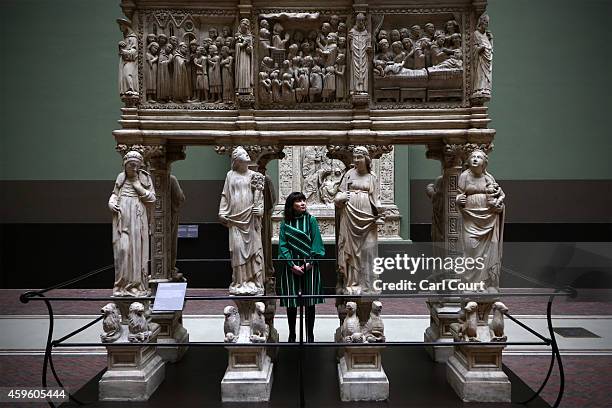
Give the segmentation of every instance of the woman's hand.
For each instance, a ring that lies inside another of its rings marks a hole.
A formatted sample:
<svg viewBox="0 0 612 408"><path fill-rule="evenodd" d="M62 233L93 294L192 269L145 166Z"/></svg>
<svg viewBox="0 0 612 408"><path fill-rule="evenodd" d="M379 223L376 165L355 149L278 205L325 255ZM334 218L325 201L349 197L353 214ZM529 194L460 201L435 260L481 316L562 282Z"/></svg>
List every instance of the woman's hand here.
<svg viewBox="0 0 612 408"><path fill-rule="evenodd" d="M465 206L467 202L467 196L464 194L458 194L456 198L456 202L462 206Z"/></svg>
<svg viewBox="0 0 612 408"><path fill-rule="evenodd" d="M303 267L300 267L296 265L293 265L291 268L292 272L296 275L300 276L304 274L304 272Z"/></svg>
<svg viewBox="0 0 612 408"><path fill-rule="evenodd" d="M263 216L263 212L264 212L262 208L260 207L254 207L252 211L252 214L259 217Z"/></svg>
<svg viewBox="0 0 612 408"><path fill-rule="evenodd" d="M119 214L121 211L120 207L118 203L114 203L109 205L109 209L114 212Z"/></svg>

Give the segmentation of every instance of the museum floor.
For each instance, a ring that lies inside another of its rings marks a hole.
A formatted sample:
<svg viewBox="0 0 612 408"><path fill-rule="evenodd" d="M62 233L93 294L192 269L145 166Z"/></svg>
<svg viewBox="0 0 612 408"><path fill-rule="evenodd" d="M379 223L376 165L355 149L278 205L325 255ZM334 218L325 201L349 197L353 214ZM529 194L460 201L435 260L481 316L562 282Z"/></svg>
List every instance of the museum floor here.
<svg viewBox="0 0 612 408"><path fill-rule="evenodd" d="M566 376L565 394L561 407L609 407L612 375L612 301L604 300L602 295L581 300L556 299L553 311L554 327L582 327L596 334L600 338L569 338L557 336L563 359ZM22 290L0 290L0 387L39 385L47 318L44 305L36 301L23 306L17 299ZM445 382L443 368L430 363L423 349L392 349L386 350L383 359L391 384L390 407L407 398L411 406L442 406L461 405ZM91 400L95 394L96 381L92 381L106 366L104 349L72 350L68 353L57 349L53 358L57 371L67 387L85 400ZM175 372L175 377L187 376L175 384L187 393L190 384L201 391L208 387L218 392L217 380L223 375L226 356L215 349L201 349L191 348L185 360L169 368L168 374ZM390 341L409 340L422 340L422 334L428 323L427 310L422 300L389 300L385 301L386 332ZM537 388L544 377L550 360L546 350L536 347L510 346L503 355L506 369L531 388ZM186 306L184 323L193 341L218 341L222 334L222 302L189 301ZM98 312L101 305L94 303L57 303L56 338L92 320ZM284 349L275 373L276 379L273 395L277 401L289 401L295 397L294 404L276 406L297 406L297 384L291 392L291 377L297 374L294 361L297 350ZM506 305L528 325L545 334L545 299L519 298L505 298ZM336 402L325 405L325 398L332 398L336 388L334 367L330 362L329 373L321 374L318 382L306 382L306 406L335 406ZM333 303L317 307L318 318L315 335L318 340L330 341L337 322ZM307 350L307 361L333 361L333 350L316 348ZM54 293L59 296L108 295L109 290L59 290ZM555 398L559 380L556 371L542 395L549 405ZM508 323L507 335L516 341L533 339L523 330ZM168 379L151 401L163 404L171 393L167 388L171 383ZM82 333L76 341L95 341L100 327L95 326ZM208 404L219 400L210 396L210 402L196 392L193 396L194 406L215 406ZM394 377L413 384L418 391L410 394L407 387L394 388ZM223 290L190 289L188 295L223 294ZM281 313L276 322L281 338L286 339L286 323ZM437 402L426 402L421 396L427 390L439 393ZM205 359L209 374L198 373L198 368ZM513 387L513 392L525 393L528 389L521 385ZM402 361L403 365L395 364L396 360ZM521 399L513 393L513 400Z"/></svg>

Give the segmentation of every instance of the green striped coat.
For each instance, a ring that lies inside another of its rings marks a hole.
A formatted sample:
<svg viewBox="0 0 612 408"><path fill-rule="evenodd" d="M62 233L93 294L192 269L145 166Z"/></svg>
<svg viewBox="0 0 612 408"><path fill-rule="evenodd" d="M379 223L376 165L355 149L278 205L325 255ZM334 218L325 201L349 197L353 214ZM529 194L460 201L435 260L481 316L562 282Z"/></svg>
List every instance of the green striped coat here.
<svg viewBox="0 0 612 408"><path fill-rule="evenodd" d="M320 232L316 218L305 212L304 214L289 221L281 222L279 234L279 259L288 259L280 276L279 286L281 295L297 295L302 283L302 294L310 294L314 295L323 294L323 289L318 262L313 262L313 267L301 276L294 274L291 269L292 265L304 266L304 261L293 261L289 259L305 259L323 257L325 252ZM298 307L297 299L293 299L281 299L281 306L290 307ZM304 305L308 306L324 302L324 298L310 298L305 300Z"/></svg>

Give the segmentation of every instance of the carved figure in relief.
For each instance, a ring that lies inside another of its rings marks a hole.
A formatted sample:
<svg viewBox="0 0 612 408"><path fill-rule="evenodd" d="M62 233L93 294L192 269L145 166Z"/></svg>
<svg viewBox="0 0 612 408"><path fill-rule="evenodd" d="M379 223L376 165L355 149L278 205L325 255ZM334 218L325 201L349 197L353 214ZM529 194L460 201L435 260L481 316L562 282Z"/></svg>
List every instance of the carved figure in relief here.
<svg viewBox="0 0 612 408"><path fill-rule="evenodd" d="M433 41L434 40L435 28L434 24L429 22L425 24L424 29L423 35L426 37L431 41Z"/></svg>
<svg viewBox="0 0 612 408"><path fill-rule="evenodd" d="M218 31L216 27L210 27L208 31L208 39L209 37L212 41L214 43L218 37Z"/></svg>
<svg viewBox="0 0 612 408"><path fill-rule="evenodd" d="M157 101L169 101L171 94L171 85L170 64L172 61L172 45L168 44L167 36L163 33L158 35L159 47L160 45L158 60L157 92Z"/></svg>
<svg viewBox="0 0 612 408"><path fill-rule="evenodd" d="M119 43L119 95L138 95L139 90L137 57L138 55L138 42L137 37L132 28L131 22L124 19L116 19L124 38Z"/></svg>
<svg viewBox="0 0 612 408"><path fill-rule="evenodd" d="M173 62L173 83L172 92L174 101L179 102L186 102L189 98L191 94L190 85L190 74L188 71L188 46L183 42L181 42L178 47L172 58Z"/></svg>
<svg viewBox="0 0 612 408"><path fill-rule="evenodd" d="M264 294L263 277L263 251L261 239L261 225L263 213L263 197L262 192L264 184L263 175L250 170L248 166L250 159L246 151L239 145L232 153L232 169L227 173L219 207L219 218L222 224L229 228L229 244L233 274L229 292L234 295L260 295Z"/></svg>
<svg viewBox="0 0 612 408"><path fill-rule="evenodd" d="M485 282L486 291L495 293L499 291L499 280L503 243L504 201L505 195L491 174L486 171L488 156L481 150L475 149L467 159L468 169L462 172L458 181L458 194L456 199L463 221L461 236L465 257L484 259L484 264L482 268L475 267L465 272L462 277L466 282L473 283Z"/></svg>
<svg viewBox="0 0 612 408"><path fill-rule="evenodd" d="M204 54L205 50L203 46L199 46L196 50L196 55L193 61L194 66L196 75L195 88L196 88L195 101L207 101L208 99L209 82L208 77L208 58Z"/></svg>
<svg viewBox="0 0 612 408"><path fill-rule="evenodd" d="M293 88L293 84L294 80L290 72L284 72L283 77L281 88L281 102L288 105L295 103L295 92Z"/></svg>
<svg viewBox="0 0 612 408"><path fill-rule="evenodd" d="M253 37L251 33L250 21L247 18L240 20L239 31L236 35L235 42L236 70L236 86L238 94L249 94L253 92L252 73L253 45Z"/></svg>
<svg viewBox="0 0 612 408"><path fill-rule="evenodd" d="M130 305L129 309L128 328L129 332L128 337L129 342L135 342L140 343L148 341L152 333L149 327L148 320L145 314L145 309L143 304L139 302L135 302Z"/></svg>
<svg viewBox="0 0 612 408"><path fill-rule="evenodd" d="M274 69L274 61L269 57L264 57L261 62L260 65L260 72L265 72L269 75Z"/></svg>
<svg viewBox="0 0 612 408"><path fill-rule="evenodd" d="M324 78L324 82L322 91L322 95L323 101L329 102L333 102L335 100L336 92L336 78L335 67L332 65L326 68L326 72Z"/></svg>
<svg viewBox="0 0 612 408"><path fill-rule="evenodd" d="M450 69L463 69L463 60L461 46L461 35L458 33L456 33L451 36L451 49L444 49L445 53L449 53L449 56L439 63L432 68L441 69L439 68Z"/></svg>
<svg viewBox="0 0 612 408"><path fill-rule="evenodd" d="M339 16L337 15L332 15L331 14L329 23L331 28L331 32L337 32L338 30L338 26L340 22Z"/></svg>
<svg viewBox="0 0 612 408"><path fill-rule="evenodd" d="M434 253L437 249L436 243L444 242L444 221L443 216L444 206L443 183L443 177L439 176L434 183L428 184L426 188L426 192L432 203L432 214L431 237L434 244Z"/></svg>
<svg viewBox="0 0 612 408"><path fill-rule="evenodd" d="M272 43L272 47L279 50L285 50L287 41L288 42L290 38L289 33L285 32L284 27L280 23L276 23L273 28ZM285 33L283 37L283 32Z"/></svg>
<svg viewBox="0 0 612 408"><path fill-rule="evenodd" d="M268 20L262 19L259 23L260 30L259 31L259 40L261 45L263 46L265 55L268 55L268 51L271 46L271 36L269 24Z"/></svg>
<svg viewBox="0 0 612 408"><path fill-rule="evenodd" d="M366 342L371 343L376 343L385 342L386 340L384 333L384 324L382 319L380 315L382 310L382 303L379 301L373 301L371 310L369 318L364 327L363 331L364 337Z"/></svg>
<svg viewBox="0 0 612 408"><path fill-rule="evenodd" d="M498 301L493 304L493 318L489 324L491 340L489 341L496 342L503 342L507 341L507 337L504 333L504 314L509 310L503 303Z"/></svg>
<svg viewBox="0 0 612 408"><path fill-rule="evenodd" d="M435 66L448 59L448 55L453 51L445 47L446 37L444 32L439 31L435 33L435 38L430 48L431 60L432 65Z"/></svg>
<svg viewBox="0 0 612 408"><path fill-rule="evenodd" d="M347 171L342 180L337 194L334 200L339 217L338 250L337 260L340 273L343 277L344 287L340 289L346 294L377 293L373 286L374 274L372 269L374 260L378 253L377 242L377 224L378 218L382 218L382 207L379 200L379 194L375 175L371 173L371 161L368 150L362 146L358 146L353 149L353 159L354 167Z"/></svg>
<svg viewBox="0 0 612 408"><path fill-rule="evenodd" d="M365 14L359 13L356 18L356 25L349 31L348 38L352 59L350 81L350 88L351 94L368 94L368 65L369 57L372 53L372 49L370 41L370 35L366 29Z"/></svg>
<svg viewBox="0 0 612 408"><path fill-rule="evenodd" d="M135 151L129 151L123 158L124 171L118 175L108 203L109 208L113 214L113 228L112 233L115 271L114 296L145 296L149 295L148 284L149 236L149 206L156 201L152 180L148 173L143 169L144 164L142 155Z"/></svg>
<svg viewBox="0 0 612 408"><path fill-rule="evenodd" d="M179 216L180 208L183 204L185 200L185 195L177 179L174 175L170 175L170 200L171 206L170 210L171 218L171 247L170 266L172 270L172 277L176 280L182 280L182 274L178 273L178 268L176 267L177 251L178 238Z"/></svg>
<svg viewBox="0 0 612 408"><path fill-rule="evenodd" d="M113 342L117 340L121 337L122 332L122 328L120 315L116 303L109 303L101 308L101 312L104 317L103 320L103 331L100 335L101 341L105 343Z"/></svg>
<svg viewBox="0 0 612 408"><path fill-rule="evenodd" d="M237 342L239 334L240 328L240 323L241 323L237 308L233 306L226 306L224 309L224 314L225 318L224 323L224 342L230 342L232 343Z"/></svg>
<svg viewBox="0 0 612 408"><path fill-rule="evenodd" d="M265 304L262 302L255 302L255 310L252 316L250 324L250 341L254 343L262 343L266 342L269 334L269 327L266 323L264 314L265 310Z"/></svg>
<svg viewBox="0 0 612 408"><path fill-rule="evenodd" d="M328 37L331 31L331 26L328 22L324 22L321 27L321 31L318 35L316 41L317 49L321 51L323 51L327 45Z"/></svg>
<svg viewBox="0 0 612 408"><path fill-rule="evenodd" d="M296 101L299 103L308 101L308 96L310 84L310 80L308 70L307 68L303 67L298 70L298 74L296 92Z"/></svg>
<svg viewBox="0 0 612 408"><path fill-rule="evenodd" d="M340 332L343 342L350 343L363 343L364 339L361 329L360 324L358 317L356 313L357 309L357 303L350 301L346 303L346 308L347 314L342 324Z"/></svg>
<svg viewBox="0 0 612 408"><path fill-rule="evenodd" d="M216 103L221 102L222 94L222 84L221 61L218 50L216 45L211 45L209 48L209 55L208 59L209 73L209 80L210 96L212 100Z"/></svg>
<svg viewBox="0 0 612 408"><path fill-rule="evenodd" d="M157 90L158 61L159 45L157 42L151 42L148 46L146 55L145 56L145 74L146 96L147 102L155 103L155 101Z"/></svg>
<svg viewBox="0 0 612 408"><path fill-rule="evenodd" d="M488 31L489 17L486 13L479 17L477 28L473 35L474 59L474 66L472 93L471 99L477 103L481 103L490 99L492 86L492 61L493 57L492 34Z"/></svg>
<svg viewBox="0 0 612 408"><path fill-rule="evenodd" d="M319 171L319 182L320 186L319 191L320 199L323 203L330 204L334 203L334 198L338 191L338 187L340 183L342 176L342 172L340 167L335 168L337 169L324 168Z"/></svg>
<svg viewBox="0 0 612 408"><path fill-rule="evenodd" d="M220 63L222 75L223 102L228 103L232 103L234 96L234 85L233 58L230 54L230 50L227 46L223 46L221 50L221 59Z"/></svg>
<svg viewBox="0 0 612 408"><path fill-rule="evenodd" d="M337 56L335 65L336 91L336 99L339 101L344 101L346 93L346 59L345 54L342 53Z"/></svg>
<svg viewBox="0 0 612 408"><path fill-rule="evenodd" d="M275 70L270 74L272 89L272 96L273 102L281 102L282 100L281 91L282 85L282 81L279 77L281 71Z"/></svg>
<svg viewBox="0 0 612 408"><path fill-rule="evenodd" d="M456 33L460 33L460 28L458 22L455 20L450 20L445 24L446 44L446 45L450 45L451 42L450 39L451 36Z"/></svg>
<svg viewBox="0 0 612 408"><path fill-rule="evenodd" d="M259 95L260 101L264 104L272 104L272 83L268 76L267 72L259 72L259 85L260 83L259 91Z"/></svg>
<svg viewBox="0 0 612 408"><path fill-rule="evenodd" d="M189 52L187 68L189 76L189 82L190 96L188 102L194 102L198 100L198 93L196 84L197 80L197 69L194 63L194 61L197 55L197 49L199 45L197 40L193 39L189 43Z"/></svg>
<svg viewBox="0 0 612 408"><path fill-rule="evenodd" d="M316 102L320 101L323 85L323 79L321 69L321 67L317 65L314 65L311 70L309 81L310 83L309 94L309 98L310 102Z"/></svg>
<svg viewBox="0 0 612 408"><path fill-rule="evenodd" d="M223 26L221 30L221 33L220 38L221 36L223 42L223 46L227 46L230 51L230 55L234 52L235 38L232 36L230 27L228 26ZM249 20L247 19L243 19L247 21ZM242 19L241 21L240 25L241 23L242 25ZM250 23L249 21L249 25L250 27Z"/></svg>

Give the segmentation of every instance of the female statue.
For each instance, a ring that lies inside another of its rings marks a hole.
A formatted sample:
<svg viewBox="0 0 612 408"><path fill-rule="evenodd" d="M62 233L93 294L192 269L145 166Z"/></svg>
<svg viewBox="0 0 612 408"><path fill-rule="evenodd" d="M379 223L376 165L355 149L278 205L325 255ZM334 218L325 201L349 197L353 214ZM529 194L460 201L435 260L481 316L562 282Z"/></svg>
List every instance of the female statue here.
<svg viewBox="0 0 612 408"><path fill-rule="evenodd" d="M377 255L377 219L382 218L382 210L375 175L371 173L371 161L368 150L362 146L356 146L353 151L353 159L354 167L347 171L342 180L334 200L336 206L339 210L338 254L337 259L339 269L344 281L342 286L345 294L352 294L371 293L376 292L373 287L374 275L372 270L374 259Z"/></svg>
<svg viewBox="0 0 612 408"><path fill-rule="evenodd" d="M149 239L149 225L148 208L156 199L151 178L147 172L143 170L144 164L142 155L135 151L130 151L123 157L124 171L118 175L108 205L113 214L113 231L112 229L115 272L115 280L113 292L113 296L149 296L148 283Z"/></svg>
<svg viewBox="0 0 612 408"><path fill-rule="evenodd" d="M356 18L356 25L349 31L348 38L352 61L351 65L350 86L350 90L351 94L368 94L368 64L369 56L372 52L372 47L370 41L370 36L365 25L365 14L359 13Z"/></svg>
<svg viewBox="0 0 612 408"><path fill-rule="evenodd" d="M484 259L482 268L478 268L479 263L472 269L467 269L463 276L465 282L476 283L485 282L488 291L497 292L499 288L499 277L501 262L503 241L504 193L491 174L486 171L488 157L483 151L476 149L470 155L468 159L468 167L460 176L458 182L458 193L456 200L463 218L462 239L465 257L475 259L480 258Z"/></svg>
<svg viewBox="0 0 612 408"><path fill-rule="evenodd" d="M264 176L249 169L248 165L250 160L248 153L240 146L235 148L232 154L232 169L227 173L219 207L219 219L222 224L229 228L229 244L233 274L232 281L228 291L233 295L260 295L264 294L263 277L263 270L264 266L261 236L261 230L264 202L263 198Z"/></svg>
<svg viewBox="0 0 612 408"><path fill-rule="evenodd" d="M491 96L492 82L492 57L493 53L492 36L488 30L489 18L488 14L484 14L479 18L476 31L474 33L474 65L473 86L471 99L480 103L489 100Z"/></svg>
<svg viewBox="0 0 612 408"><path fill-rule="evenodd" d="M252 63L253 41L253 37L250 30L250 21L245 18L240 21L239 31L235 37L235 59L236 86L238 94L249 94L253 92L252 75Z"/></svg>

